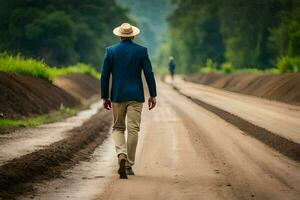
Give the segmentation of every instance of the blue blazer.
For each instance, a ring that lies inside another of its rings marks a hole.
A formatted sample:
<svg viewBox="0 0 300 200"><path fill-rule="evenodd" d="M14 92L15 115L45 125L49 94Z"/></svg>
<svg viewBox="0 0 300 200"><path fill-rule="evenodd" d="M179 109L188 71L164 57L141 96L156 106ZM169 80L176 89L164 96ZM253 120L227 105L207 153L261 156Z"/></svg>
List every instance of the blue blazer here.
<svg viewBox="0 0 300 200"><path fill-rule="evenodd" d="M123 40L117 44L107 48L104 60L102 67L101 82L101 97L105 99L109 98L109 85L110 75L112 75L111 101L114 102L132 101L145 102L144 93L142 79L141 75L142 70L143 70L148 87L151 98L157 96L156 89L156 85L154 75L152 71L151 63L148 56L147 49L144 47L134 43L130 40Z"/></svg>

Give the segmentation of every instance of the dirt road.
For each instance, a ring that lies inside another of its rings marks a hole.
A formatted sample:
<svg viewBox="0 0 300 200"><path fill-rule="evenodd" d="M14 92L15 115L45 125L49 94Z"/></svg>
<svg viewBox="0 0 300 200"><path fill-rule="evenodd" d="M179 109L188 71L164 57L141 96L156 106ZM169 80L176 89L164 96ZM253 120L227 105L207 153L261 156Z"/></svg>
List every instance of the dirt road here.
<svg viewBox="0 0 300 200"><path fill-rule="evenodd" d="M257 97L235 93L202 85L183 81L178 77L173 83L180 91L187 95L189 95L199 99L211 105L216 106L235 115L239 116L244 119L259 126L267 129L276 134L300 144L300 125L299 121L300 117L300 107L278 102L272 101L265 99Z"/></svg>
<svg viewBox="0 0 300 200"><path fill-rule="evenodd" d="M101 107L99 102L94 102L96 103L91 104L89 109L78 112L76 116L70 117L59 122L47 124L42 125L30 128L18 130L12 133L6 134L0 134L0 166L11 159L19 157L41 149L46 146L50 144L66 138L68 135L67 131L82 125L84 121L88 119L97 112L100 107Z"/></svg>
<svg viewBox="0 0 300 200"><path fill-rule="evenodd" d="M142 125L139 142L137 160L134 169L137 176L130 176L128 180L119 180L116 174L116 160L114 156L111 139L96 157L92 157L92 161L82 164L68 171L62 179L37 186L37 195L29 198L44 199L126 199L156 199L178 199L182 200L189 199L206 199L210 200L217 199L268 199L277 200L288 199L300 199L300 164L288 158L259 141L249 136L231 124L179 94L168 85L159 82L159 101L157 109L150 112L144 107ZM101 170L96 170L98 166L102 166ZM104 160L97 157L105 157Z"/></svg>
<svg viewBox="0 0 300 200"><path fill-rule="evenodd" d="M217 116L194 104L187 99L179 95L168 86L160 84L160 90L159 106L155 112L144 111L144 119L141 134L142 140L140 144L137 164L135 168L137 175L128 181L121 181L116 179L108 186L106 192L98 199L300 199L300 169L298 164L284 157L258 141L244 134L238 129L222 120Z"/></svg>

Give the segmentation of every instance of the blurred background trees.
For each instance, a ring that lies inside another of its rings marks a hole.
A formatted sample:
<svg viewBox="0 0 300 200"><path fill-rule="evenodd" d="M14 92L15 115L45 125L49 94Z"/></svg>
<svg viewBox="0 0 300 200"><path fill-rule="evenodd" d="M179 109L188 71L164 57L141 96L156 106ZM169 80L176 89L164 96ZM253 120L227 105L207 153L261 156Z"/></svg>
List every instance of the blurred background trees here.
<svg viewBox="0 0 300 200"><path fill-rule="evenodd" d="M141 29L141 33L140 37L143 42L148 48L150 53L153 54L155 53L159 45L164 39L167 25L166 19L172 10L172 5L170 0L117 0L118 3L129 10L129 16L136 21Z"/></svg>
<svg viewBox="0 0 300 200"><path fill-rule="evenodd" d="M42 59L49 65L58 67L75 64L79 62L87 64L99 69L103 58L105 47L117 42L117 38L112 35L112 29L123 21L129 21L141 27L141 35L136 39L149 48L154 65L161 69L166 69L168 56L174 56L177 67L177 72L184 73L195 73L201 71L211 71L218 69L229 72L239 69L267 69L277 66L280 71L300 71L300 38L300 0L150 0L71 0L0 0L0 52L4 52Z"/></svg>
<svg viewBox="0 0 300 200"><path fill-rule="evenodd" d="M20 53L25 56L42 59L47 63L53 66L59 66L75 64L79 62L88 64L94 67L99 67L106 47L117 41L116 37L112 37L112 27L120 24L120 22L128 20L126 10L117 5L115 1L97 0L24 0L0 0L0 52L5 51L12 54L16 54Z"/></svg>
<svg viewBox="0 0 300 200"><path fill-rule="evenodd" d="M176 4L174 12L168 17L168 38L161 47L164 51L159 50L160 54L165 54L174 55L180 73L193 73L198 72L200 67L205 67L208 62L213 61L215 67L220 69L223 65L228 71L231 68L239 69L245 68L267 69L283 63L287 66L292 63L298 63L300 52L300 0L217 0L213 1L207 0L177 0L172 2ZM159 62L165 65L161 55L157 55ZM164 52L168 49L168 53Z"/></svg>

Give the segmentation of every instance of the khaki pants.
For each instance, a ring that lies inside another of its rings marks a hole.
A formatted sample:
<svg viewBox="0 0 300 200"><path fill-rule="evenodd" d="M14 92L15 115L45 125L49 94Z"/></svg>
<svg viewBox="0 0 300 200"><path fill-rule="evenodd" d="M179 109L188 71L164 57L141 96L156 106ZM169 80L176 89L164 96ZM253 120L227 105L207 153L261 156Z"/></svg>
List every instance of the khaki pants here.
<svg viewBox="0 0 300 200"><path fill-rule="evenodd" d="M135 156L138 139L138 133L140 129L141 115L143 103L134 101L127 101L125 102L119 102L121 103L113 102L112 107L114 119L114 122L112 136L114 140L117 154L118 155L121 153L127 155L127 166L133 166L135 161ZM125 137L126 123L125 121L127 115L127 143Z"/></svg>

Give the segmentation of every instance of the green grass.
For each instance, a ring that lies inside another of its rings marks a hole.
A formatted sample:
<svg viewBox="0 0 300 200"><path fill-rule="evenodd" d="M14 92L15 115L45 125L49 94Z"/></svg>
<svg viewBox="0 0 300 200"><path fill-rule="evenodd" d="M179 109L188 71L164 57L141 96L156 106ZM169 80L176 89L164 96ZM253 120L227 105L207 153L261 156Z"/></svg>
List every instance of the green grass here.
<svg viewBox="0 0 300 200"><path fill-rule="evenodd" d="M10 127L30 127L39 125L47 123L51 123L54 122L59 121L67 117L75 115L77 112L77 110L75 109L66 108L62 106L61 106L60 110L52 113L48 115L43 115L31 118L21 119L0 119L0 128L1 126Z"/></svg>
<svg viewBox="0 0 300 200"><path fill-rule="evenodd" d="M205 66L200 67L199 72L202 73L227 73L225 74L234 73L266 73L270 74L291 73L299 73L300 71L300 57L294 57L284 56L277 60L276 67L264 69L252 68L238 68L234 67L231 63L224 62L218 69L216 63L214 63L212 59L207 59L207 62Z"/></svg>
<svg viewBox="0 0 300 200"><path fill-rule="evenodd" d="M35 77L45 79L51 82L55 77L73 73L88 74L98 79L99 79L100 75L99 74L96 70L85 64L81 64L81 63L75 65L58 68L50 67L45 63L43 61L30 58L25 58L19 55L15 56L10 55L5 53L1 53L3 54L0 54L0 71L7 72L11 72Z"/></svg>
<svg viewBox="0 0 300 200"><path fill-rule="evenodd" d="M49 68L44 62L33 59L26 59L18 55L19 56L12 56L5 53L1 54L0 55L0 71L8 72L12 72L20 74L33 76L36 77L45 79L51 81L51 77L49 73Z"/></svg>
<svg viewBox="0 0 300 200"><path fill-rule="evenodd" d="M15 56L10 55L6 53L2 53L0 56L0 71L6 72L19 73L17 74L27 75L47 80L51 82L58 76L74 73L84 74L88 74L98 79L99 79L100 75L96 70L84 64L78 64L70 66L59 68L54 68L50 67L42 61L34 59L28 58L27 59L19 55ZM13 126L30 127L46 123L50 123L52 122L59 121L64 118L74 115L77 111L74 109L66 108L63 106L61 106L60 110L52 113L48 115L42 115L35 117L23 119L14 119L0 118L0 127L7 126Z"/></svg>
<svg viewBox="0 0 300 200"><path fill-rule="evenodd" d="M85 64L79 63L78 64L66 67L60 68L51 68L49 71L50 76L52 79L52 81L55 77L64 75L73 73L82 74L88 74L98 79L100 78L100 74L94 69Z"/></svg>

